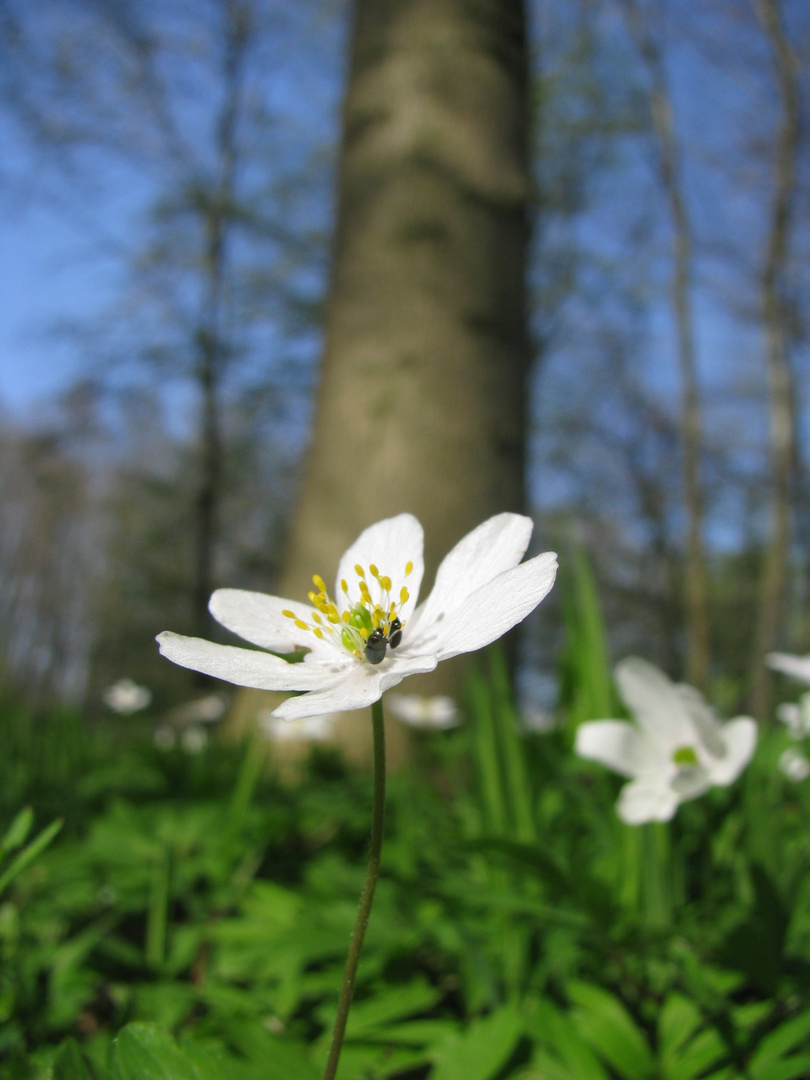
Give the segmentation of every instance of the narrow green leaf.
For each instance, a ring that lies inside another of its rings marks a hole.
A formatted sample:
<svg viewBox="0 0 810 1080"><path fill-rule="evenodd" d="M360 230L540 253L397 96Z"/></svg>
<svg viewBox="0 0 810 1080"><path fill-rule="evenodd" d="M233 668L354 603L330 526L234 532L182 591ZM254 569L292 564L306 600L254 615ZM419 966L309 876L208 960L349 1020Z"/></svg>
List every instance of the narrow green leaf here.
<svg viewBox="0 0 810 1080"><path fill-rule="evenodd" d="M0 859L8 853L23 844L33 824L33 810L29 807L25 807L14 818L0 844Z"/></svg>
<svg viewBox="0 0 810 1080"><path fill-rule="evenodd" d="M0 894L7 885L48 846L63 826L63 819L57 819L48 826L26 847L18 854L4 873L0 877Z"/></svg>

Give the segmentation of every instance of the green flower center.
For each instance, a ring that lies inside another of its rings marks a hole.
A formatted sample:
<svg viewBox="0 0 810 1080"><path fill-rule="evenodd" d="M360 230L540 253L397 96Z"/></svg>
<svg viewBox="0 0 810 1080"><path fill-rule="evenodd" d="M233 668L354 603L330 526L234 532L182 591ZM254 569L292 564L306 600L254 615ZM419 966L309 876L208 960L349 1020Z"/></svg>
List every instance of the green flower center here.
<svg viewBox="0 0 810 1080"><path fill-rule="evenodd" d="M328 636L355 656L375 664L384 659L386 646L396 647L399 643L404 625L398 614L409 598L408 588L404 586L400 587L398 601L391 598L392 582L389 576L380 573L374 564L369 565L369 574L377 583L379 590L379 601L372 598L367 582L365 569L358 564L354 568L357 580L351 595L348 581L341 579L340 585L349 605L341 613L329 596L323 579L317 574L312 577L318 591L309 591L308 598L315 609L308 623L290 610L283 611L283 615L292 619L299 629L312 633L322 641ZM410 560L404 567L404 578L408 577L414 568Z"/></svg>
<svg viewBox="0 0 810 1080"><path fill-rule="evenodd" d="M672 756L673 763L680 766L696 766L700 763L694 747L689 746L684 746L675 750Z"/></svg>

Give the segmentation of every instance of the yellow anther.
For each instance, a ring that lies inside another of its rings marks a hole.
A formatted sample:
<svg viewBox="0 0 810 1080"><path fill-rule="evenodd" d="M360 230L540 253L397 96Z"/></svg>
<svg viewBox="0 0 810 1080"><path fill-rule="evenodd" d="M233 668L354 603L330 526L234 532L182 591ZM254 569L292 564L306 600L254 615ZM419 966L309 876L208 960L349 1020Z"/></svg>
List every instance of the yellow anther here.
<svg viewBox="0 0 810 1080"><path fill-rule="evenodd" d="M301 619L295 618L295 624L299 629L304 630L311 630L310 626Z"/></svg>
<svg viewBox="0 0 810 1080"><path fill-rule="evenodd" d="M312 579L314 583L321 592L325 594L326 592L326 587L325 583L321 577L315 574Z"/></svg>
<svg viewBox="0 0 810 1080"><path fill-rule="evenodd" d="M341 579L341 587L342 591L346 594L348 594L348 585L345 579Z"/></svg>
<svg viewBox="0 0 810 1080"><path fill-rule="evenodd" d="M376 629L381 624L382 620L381 616L382 614L379 609L375 609L371 616L373 625Z"/></svg>
<svg viewBox="0 0 810 1080"><path fill-rule="evenodd" d="M308 593L308 598L313 605L316 605L319 598L319 594L316 594L313 590Z"/></svg>
<svg viewBox="0 0 810 1080"><path fill-rule="evenodd" d="M313 613L312 618L314 622L320 625L322 625L322 620L320 615L316 612L317 613Z"/></svg>
<svg viewBox="0 0 810 1080"><path fill-rule="evenodd" d="M413 570L413 564L411 561L407 561L405 568L405 577L409 576Z"/></svg>
<svg viewBox="0 0 810 1080"><path fill-rule="evenodd" d="M350 620L350 615L348 611L344 611L342 614L342 620L343 622L348 624Z"/></svg>
<svg viewBox="0 0 810 1080"><path fill-rule="evenodd" d="M327 615L328 621L334 624L339 624L341 621L340 617L335 610L335 612L330 611Z"/></svg>
<svg viewBox="0 0 810 1080"><path fill-rule="evenodd" d="M360 589L362 600L370 605L372 603L372 599L369 591L365 581L361 580L360 585Z"/></svg>
<svg viewBox="0 0 810 1080"><path fill-rule="evenodd" d="M387 592L390 592L392 585L390 577L386 576L381 576L379 579L379 583L382 589Z"/></svg>
<svg viewBox="0 0 810 1080"><path fill-rule="evenodd" d="M314 635L320 639L325 638L321 629L316 626L313 630Z"/></svg>
<svg viewBox="0 0 810 1080"><path fill-rule="evenodd" d="M403 605L408 601L409 597L409 593L407 587L403 586L400 591L400 604Z"/></svg>
<svg viewBox="0 0 810 1080"><path fill-rule="evenodd" d="M297 617L294 612L284 609L286 610L282 610L282 615L289 618L296 619Z"/></svg>
<svg viewBox="0 0 810 1080"><path fill-rule="evenodd" d="M364 627L360 627L359 631L364 640L367 640L369 635L369 631Z"/></svg>
<svg viewBox="0 0 810 1080"><path fill-rule="evenodd" d="M373 577L378 578L379 576L379 572L377 568L374 564L370 564L369 570Z"/></svg>
<svg viewBox="0 0 810 1080"><path fill-rule="evenodd" d="M363 567L359 564L355 564L354 568L355 572L360 579L364 578L365 574Z"/></svg>
<svg viewBox="0 0 810 1080"><path fill-rule="evenodd" d="M397 612L396 613L396 608L393 602L391 602L389 610L389 621L393 621L396 616Z"/></svg>

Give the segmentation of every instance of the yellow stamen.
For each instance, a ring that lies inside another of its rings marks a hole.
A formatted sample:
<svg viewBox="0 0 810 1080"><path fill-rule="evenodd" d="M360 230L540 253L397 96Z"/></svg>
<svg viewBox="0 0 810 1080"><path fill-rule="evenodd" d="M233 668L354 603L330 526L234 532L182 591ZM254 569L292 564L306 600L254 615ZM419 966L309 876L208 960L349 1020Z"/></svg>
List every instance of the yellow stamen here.
<svg viewBox="0 0 810 1080"><path fill-rule="evenodd" d="M295 617L294 621L297 628L304 630L310 630L309 625L302 620Z"/></svg>
<svg viewBox="0 0 810 1080"><path fill-rule="evenodd" d="M313 613L312 617L314 622L320 625L322 625L322 620L320 615L316 612L317 613Z"/></svg>
<svg viewBox="0 0 810 1080"><path fill-rule="evenodd" d="M363 568L360 564L356 564L354 567L355 572L360 579L364 578L365 574Z"/></svg>
<svg viewBox="0 0 810 1080"><path fill-rule="evenodd" d="M407 561L405 568L405 577L409 576L413 570L413 564L411 561Z"/></svg>
<svg viewBox="0 0 810 1080"><path fill-rule="evenodd" d="M294 612L284 609L286 610L282 610L282 615L289 618L296 619L297 617Z"/></svg>
<svg viewBox="0 0 810 1080"><path fill-rule="evenodd" d="M373 577L378 578L379 576L379 572L375 564L370 564L369 568L371 573Z"/></svg>
<svg viewBox="0 0 810 1080"><path fill-rule="evenodd" d="M341 587L342 591L346 594L348 594L348 585L345 579L341 579Z"/></svg>
<svg viewBox="0 0 810 1080"><path fill-rule="evenodd" d="M350 620L350 615L348 611L344 611L342 614L342 620L343 622L348 624Z"/></svg>
<svg viewBox="0 0 810 1080"><path fill-rule="evenodd" d="M312 577L314 584L319 588L320 592L326 594L326 587L325 583L321 577L317 574Z"/></svg>
<svg viewBox="0 0 810 1080"><path fill-rule="evenodd" d="M313 630L314 635L320 639L324 640L324 635L321 629L316 626Z"/></svg>
<svg viewBox="0 0 810 1080"><path fill-rule="evenodd" d="M403 586L400 591L400 604L403 605L408 601L409 597L409 593L407 587Z"/></svg>
<svg viewBox="0 0 810 1080"><path fill-rule="evenodd" d="M386 576L382 576L379 578L379 582L382 589L387 592L390 592L392 585L390 577Z"/></svg>

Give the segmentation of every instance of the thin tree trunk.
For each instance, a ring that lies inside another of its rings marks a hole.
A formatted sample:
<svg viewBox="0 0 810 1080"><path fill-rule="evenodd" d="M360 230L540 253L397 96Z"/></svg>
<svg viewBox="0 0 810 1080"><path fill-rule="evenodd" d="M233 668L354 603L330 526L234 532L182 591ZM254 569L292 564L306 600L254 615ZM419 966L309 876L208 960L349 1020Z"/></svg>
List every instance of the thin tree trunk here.
<svg viewBox="0 0 810 1080"><path fill-rule="evenodd" d="M208 603L214 582L214 565L219 528L219 506L221 495L222 442L220 393L226 350L223 338L224 292L229 224L234 198L234 179L237 159L235 135L240 101L242 67L249 30L240 6L229 5L225 65L225 92L217 132L219 177L215 189L205 197L204 224L206 235L204 262L207 284L197 341L198 359L197 376L201 393L200 482L196 500L196 556L193 598L195 624L199 633L210 637L211 618L208 611Z"/></svg>
<svg viewBox="0 0 810 1080"><path fill-rule="evenodd" d="M790 505L796 443L793 382L788 353L787 318L783 302L795 181L795 163L799 133L799 99L796 61L785 36L778 0L756 0L757 14L773 51L778 86L781 115L775 146L775 183L765 264L762 279L762 316L765 334L765 353L769 385L771 470L769 518L770 527L761 570L752 670L751 710L758 719L767 717L770 701L770 675L765 663L766 653L775 647L784 603L790 539Z"/></svg>
<svg viewBox="0 0 810 1080"><path fill-rule="evenodd" d="M651 115L657 140L659 173L669 207L673 237L671 297L676 327L681 384L681 407L680 411L683 495L687 524L684 576L684 597L687 635L686 680L703 691L707 689L711 657L706 558L704 538L705 520L704 494L700 467L702 428L697 376L692 305L692 236L682 188L680 150L673 123L672 108L663 62L659 48L645 27L636 0L623 0L630 28L649 74Z"/></svg>

